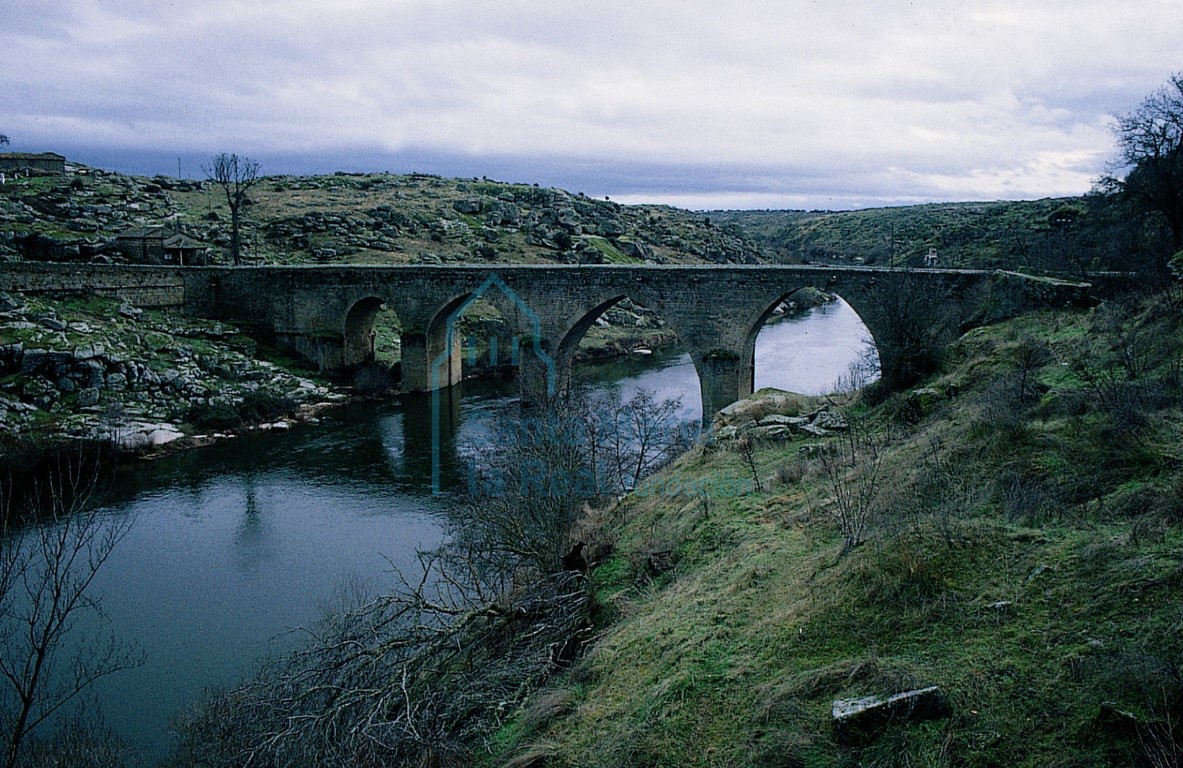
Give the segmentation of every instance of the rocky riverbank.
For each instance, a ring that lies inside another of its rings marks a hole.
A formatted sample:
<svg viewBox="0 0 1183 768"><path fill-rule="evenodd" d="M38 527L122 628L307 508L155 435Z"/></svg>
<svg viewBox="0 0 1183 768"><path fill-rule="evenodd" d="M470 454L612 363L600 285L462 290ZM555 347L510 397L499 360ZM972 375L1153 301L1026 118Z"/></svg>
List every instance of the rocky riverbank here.
<svg viewBox="0 0 1183 768"><path fill-rule="evenodd" d="M65 438L105 442L123 450L153 450L172 443L261 424L283 423L322 404L344 401L348 396L260 356L257 342L227 324L183 318L93 298L50 300L38 297L0 294L0 440L11 442Z"/></svg>

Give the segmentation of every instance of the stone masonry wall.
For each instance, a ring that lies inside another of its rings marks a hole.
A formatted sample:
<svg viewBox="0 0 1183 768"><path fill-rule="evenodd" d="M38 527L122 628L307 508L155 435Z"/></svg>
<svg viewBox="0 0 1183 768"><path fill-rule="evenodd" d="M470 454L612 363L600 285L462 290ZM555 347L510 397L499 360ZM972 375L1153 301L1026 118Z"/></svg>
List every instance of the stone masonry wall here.
<svg viewBox="0 0 1183 768"><path fill-rule="evenodd" d="M185 283L178 268L97 265L51 264L17 262L0 265L0 291L42 294L52 296L90 295L118 299L142 308L159 308L182 309L185 305Z"/></svg>

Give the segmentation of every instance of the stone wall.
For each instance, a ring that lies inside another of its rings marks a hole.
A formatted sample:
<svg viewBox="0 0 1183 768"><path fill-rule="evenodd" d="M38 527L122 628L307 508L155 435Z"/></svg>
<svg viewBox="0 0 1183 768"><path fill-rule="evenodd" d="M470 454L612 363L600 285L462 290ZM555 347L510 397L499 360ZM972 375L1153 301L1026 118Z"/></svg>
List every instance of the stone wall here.
<svg viewBox="0 0 1183 768"><path fill-rule="evenodd" d="M177 268L97 265L54 264L15 262L0 264L0 291L34 293L57 297L82 295L117 299L142 308L184 309L186 302L185 282Z"/></svg>

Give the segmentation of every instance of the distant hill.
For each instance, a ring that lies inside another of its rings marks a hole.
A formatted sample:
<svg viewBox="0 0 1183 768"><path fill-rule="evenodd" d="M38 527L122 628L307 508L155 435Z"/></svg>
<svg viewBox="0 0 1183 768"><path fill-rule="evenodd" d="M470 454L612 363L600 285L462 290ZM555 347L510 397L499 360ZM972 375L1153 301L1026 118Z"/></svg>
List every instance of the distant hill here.
<svg viewBox="0 0 1183 768"><path fill-rule="evenodd" d="M735 225L720 226L700 215L661 205L624 205L549 188L476 179L450 179L418 174L336 174L316 177L267 176L249 191L243 233L244 255L268 263L431 263L504 261L523 263L759 263L762 250ZM229 213L220 189L211 182L130 176L84 167L71 175L10 180L0 187L0 256L59 260L124 259L115 249L115 236L128 228L167 225L210 247L219 257L229 245Z"/></svg>
<svg viewBox="0 0 1183 768"><path fill-rule="evenodd" d="M709 213L712 222L737 226L758 243L771 260L779 262L841 262L920 267L929 253L935 251L938 267L1027 269L1036 271L1071 272L1099 269L1130 269L1156 249L1156 230L1141 220L1127 216L1103 197L1088 196L1022 201L943 203L838 212L804 211L726 211Z"/></svg>
<svg viewBox="0 0 1183 768"><path fill-rule="evenodd" d="M452 179L423 174L341 174L264 177L250 190L244 216L244 256L257 263L452 263L475 262L539 263L853 263L920 267L934 251L937 266L1016 269L1068 274L1101 269L1127 270L1162 261L1158 229L1099 196L1008 202L943 203L849 211L721 211L698 213L661 205L626 205L551 188L478 179ZM71 174L12 179L0 186L0 258L128 261L116 246L116 235L129 229L164 225L206 248L215 260L224 258L230 242L229 213L221 190L209 181L161 177L145 178L78 166Z"/></svg>

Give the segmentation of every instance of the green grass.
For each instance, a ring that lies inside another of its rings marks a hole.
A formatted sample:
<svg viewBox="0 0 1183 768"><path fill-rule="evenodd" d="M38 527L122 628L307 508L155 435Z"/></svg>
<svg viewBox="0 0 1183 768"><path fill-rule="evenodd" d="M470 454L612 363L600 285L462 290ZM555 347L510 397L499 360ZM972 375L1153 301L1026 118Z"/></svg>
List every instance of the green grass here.
<svg viewBox="0 0 1183 768"><path fill-rule="evenodd" d="M1062 198L1041 200L927 204L849 211L731 211L710 213L714 222L739 226L782 260L803 260L856 259L871 264L921 266L930 248L937 251L939 266L1064 271L1123 267L1109 263L1106 249L1122 225L1118 215L1090 198ZM1074 226L1060 230L1050 224L1054 213L1070 207L1080 213Z"/></svg>
<svg viewBox="0 0 1183 768"><path fill-rule="evenodd" d="M544 755L546 766L997 766L1089 766L1149 764L1145 738L1105 719L1106 707L1131 711L1145 723L1181 715L1182 685L1170 670L1183 659L1183 605L1176 596L1183 581L1183 463L1178 454L1183 435L1179 393L1148 407L1146 422L1132 432L1115 431L1117 415L1093 401L1083 414L1061 413L1035 397L1021 402L1010 393L1018 341L1033 336L1053 348L1036 372L1041 385L1063 390L1060 401L1089 394L1058 362L1083 342L1101 357L1107 344L1096 312L1036 315L970 335L951 351L949 367L928 383L947 392L936 409L917 423L896 423L894 401L861 410L870 429L890 435L868 542L840 557L841 536L830 512L833 490L817 463L799 451L817 439L763 446L756 457L767 491L717 500L630 495L613 512L607 530L615 550L592 574L602 622L600 639L582 662L557 682L573 694L571 710L534 729L523 709L498 736L496 756ZM937 684L948 693L953 715L930 723L897 723L862 748L836 743L828 720L834 699L888 693ZM742 476L746 469L732 450L699 448L665 472L665 479ZM1126 328L1153 327L1176 353L1183 348L1183 322L1160 323L1156 309L1143 307ZM1146 376L1166 382L1166 362ZM802 465L779 482L776 468Z"/></svg>
<svg viewBox="0 0 1183 768"><path fill-rule="evenodd" d="M600 251L605 257L608 262L614 264L631 264L642 263L643 260L628 256L615 247L611 242L605 238L599 237L589 237L588 241Z"/></svg>

